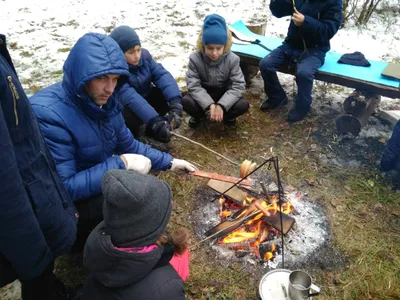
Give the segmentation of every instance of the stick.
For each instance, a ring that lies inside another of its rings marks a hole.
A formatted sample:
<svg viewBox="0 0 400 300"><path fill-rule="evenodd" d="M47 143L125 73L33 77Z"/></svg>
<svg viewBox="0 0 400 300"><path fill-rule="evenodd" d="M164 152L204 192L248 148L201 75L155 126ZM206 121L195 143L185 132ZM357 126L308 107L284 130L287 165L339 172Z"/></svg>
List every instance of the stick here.
<svg viewBox="0 0 400 300"><path fill-rule="evenodd" d="M264 183L265 182L260 182L260 184L264 193L264 194L267 199L269 203L271 203L271 199L269 195L268 191Z"/></svg>
<svg viewBox="0 0 400 300"><path fill-rule="evenodd" d="M235 162L219 153L203 145L202 144L192 140L186 137L176 133L176 132L171 131L171 133L172 135L183 139L197 145L202 147L207 150L215 154L237 166L240 166L240 164L236 162Z"/></svg>

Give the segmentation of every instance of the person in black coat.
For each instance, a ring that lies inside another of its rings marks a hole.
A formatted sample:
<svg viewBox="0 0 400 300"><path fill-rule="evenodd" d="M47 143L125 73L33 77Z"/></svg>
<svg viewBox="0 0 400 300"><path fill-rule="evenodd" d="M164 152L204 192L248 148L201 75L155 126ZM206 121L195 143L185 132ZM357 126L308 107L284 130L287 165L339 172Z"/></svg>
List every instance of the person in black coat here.
<svg viewBox="0 0 400 300"><path fill-rule="evenodd" d="M172 207L172 192L167 183L153 176L140 174L134 171L116 170L111 170L104 175L102 185L104 200L104 220L91 233L86 243L84 251L84 265L89 271L89 277L81 291L80 300L102 299L137 300L151 299L155 300L168 299L181 300L185 299L183 279L186 279L171 264L175 252L181 254L187 239L180 236L169 236L165 231L170 218Z"/></svg>
<svg viewBox="0 0 400 300"><path fill-rule="evenodd" d="M337 33L342 21L342 0L271 0L270 5L270 9L273 15L279 18L287 16L291 16L291 20L286 38L282 45L275 49L260 62L259 66L264 82L264 88L268 99L259 107L264 111L273 109L286 104L288 100L285 92L280 85L276 72L281 66L285 64L292 68L295 74L298 91L294 106L289 111L287 118L289 122L296 122L301 120L306 116L309 111L312 100L311 96L314 78L318 68L322 66L324 62L326 52L330 49L330 39Z"/></svg>
<svg viewBox="0 0 400 300"><path fill-rule="evenodd" d="M400 121L398 121L395 126L391 137L387 143L387 147L381 159L380 164L380 169L385 172L390 172L393 176L393 184L395 189L400 189Z"/></svg>
<svg viewBox="0 0 400 300"><path fill-rule="evenodd" d="M58 256L69 251L76 238L76 226L78 215L56 171L55 165L40 131L38 123L18 78L6 45L6 37L0 34L0 183L0 288L18 278L21 282L22 300L37 299L43 300L68 299L68 295L61 296L60 291L63 287L53 274L54 259Z"/></svg>

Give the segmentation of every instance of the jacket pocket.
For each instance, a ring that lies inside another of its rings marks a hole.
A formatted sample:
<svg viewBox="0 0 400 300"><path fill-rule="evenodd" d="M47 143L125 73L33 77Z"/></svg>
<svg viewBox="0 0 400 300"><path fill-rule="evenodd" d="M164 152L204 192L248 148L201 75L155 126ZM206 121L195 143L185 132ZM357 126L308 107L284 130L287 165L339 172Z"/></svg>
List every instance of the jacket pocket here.
<svg viewBox="0 0 400 300"><path fill-rule="evenodd" d="M11 76L7 76L8 83L10 88L13 99L14 114L16 123L16 126L18 126L19 121L18 117L17 108L17 100L19 99L19 95L17 90L12 80L12 78Z"/></svg>
<svg viewBox="0 0 400 300"><path fill-rule="evenodd" d="M28 184L27 184L26 188L31 201L32 206L37 219L41 228L44 232L49 231L53 225L53 219L56 217L51 213L52 203L50 199L43 183L40 179L36 179Z"/></svg>

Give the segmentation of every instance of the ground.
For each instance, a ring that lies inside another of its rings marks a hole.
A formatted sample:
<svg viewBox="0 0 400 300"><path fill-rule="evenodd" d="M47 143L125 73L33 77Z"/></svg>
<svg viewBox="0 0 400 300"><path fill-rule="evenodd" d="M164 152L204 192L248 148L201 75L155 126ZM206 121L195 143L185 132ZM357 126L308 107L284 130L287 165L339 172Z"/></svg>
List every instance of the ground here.
<svg viewBox="0 0 400 300"><path fill-rule="evenodd" d="M341 103L352 91L340 86L316 82L313 94L313 112L303 121L291 126L284 121L288 107L266 114L257 108L264 97L261 78L256 76L246 94L251 104L249 113L239 119L236 128L227 128L208 123L194 131L184 124L178 132L237 161L249 159L260 164L264 157L279 156L283 184L297 187L308 194L310 199L321 204L325 209L332 237L332 246L346 256L346 265L306 269L324 291L318 299L400 299L400 193L391 190L390 182L376 169L392 127L373 115L358 137L339 137L335 131L335 120L342 112ZM269 1L195 1L187 7L187 2L174 0L158 1L125 1L124 6L99 6L95 0L67 1L0 1L0 24L3 32L7 33L9 45L22 83L29 94L61 79L63 63L76 40L88 31L107 33L117 25L128 24L137 29L146 48L169 70L183 89L188 55L192 50L204 15L213 12L221 13L230 22L240 19L258 21L268 19L267 34L284 37L289 19L274 19L267 9ZM188 299L257 299L259 281L262 276L249 272L244 263L231 263L220 259L207 244L203 244L191 254L191 275L185 286ZM368 58L390 61L399 61L399 17L383 16L372 20L368 27L359 28L349 25L338 33L332 41L332 49L343 53L361 50ZM193 196L199 188L205 188L207 180L163 171L159 176L170 183L174 193L174 210L171 222L171 229L185 226L193 232L192 245L202 239L196 232L191 216L197 205ZM228 175L239 174L235 166L199 147L174 137L168 149L174 156L194 162L200 169ZM80 255L67 255L57 260L57 274L69 285L78 287L84 280L86 275ZM18 282L0 290L0 299L18 299ZM290 75L279 75L291 102L296 89L293 79ZM381 107L395 109L399 104L398 100L382 99Z"/></svg>

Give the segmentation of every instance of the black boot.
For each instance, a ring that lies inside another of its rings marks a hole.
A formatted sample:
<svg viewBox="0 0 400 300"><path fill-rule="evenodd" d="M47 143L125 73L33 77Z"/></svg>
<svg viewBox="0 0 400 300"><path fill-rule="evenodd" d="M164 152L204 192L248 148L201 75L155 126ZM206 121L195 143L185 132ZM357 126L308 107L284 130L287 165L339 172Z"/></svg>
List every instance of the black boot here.
<svg viewBox="0 0 400 300"><path fill-rule="evenodd" d="M288 121L291 122L297 122L305 118L308 113L310 109L310 106L301 107L293 106L289 111L287 118Z"/></svg>
<svg viewBox="0 0 400 300"><path fill-rule="evenodd" d="M200 124L201 122L202 121L193 117L190 117L188 124L190 128L197 128Z"/></svg>
<svg viewBox="0 0 400 300"><path fill-rule="evenodd" d="M54 263L51 263L45 270L44 272L37 277L31 280L20 280L21 284L21 292L22 300L68 300L72 299L75 295L73 289L66 288L60 280L56 278L55 274L53 273Z"/></svg>
<svg viewBox="0 0 400 300"><path fill-rule="evenodd" d="M277 108L281 106L283 106L287 104L288 103L288 99L286 96L283 100L279 101L272 101L268 99L261 104L260 106L260 110L262 111L266 111Z"/></svg>
<svg viewBox="0 0 400 300"><path fill-rule="evenodd" d="M227 127L228 126L232 127L236 125L236 118L232 118L228 119L224 119L224 123Z"/></svg>

